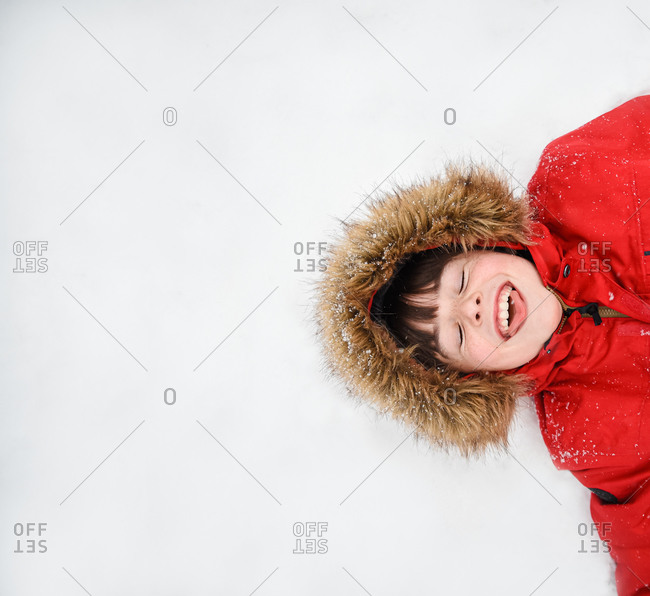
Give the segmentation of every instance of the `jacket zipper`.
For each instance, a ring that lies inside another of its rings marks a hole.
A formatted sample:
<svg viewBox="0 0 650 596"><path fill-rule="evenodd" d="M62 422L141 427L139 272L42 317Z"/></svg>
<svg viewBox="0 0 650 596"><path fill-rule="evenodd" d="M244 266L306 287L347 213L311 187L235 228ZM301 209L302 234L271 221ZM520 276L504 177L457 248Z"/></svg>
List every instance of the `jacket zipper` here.
<svg viewBox="0 0 650 596"><path fill-rule="evenodd" d="M559 333L564 325L566 321L573 311L577 310L581 307L569 307L555 291L550 286L546 285L546 289L550 291L560 302L563 310L564 315L556 332ZM602 306L598 305L597 309L598 315L601 317L611 318L612 317L629 317L629 315L622 314L609 307ZM580 314L583 317L589 317L593 318L592 314L585 312Z"/></svg>

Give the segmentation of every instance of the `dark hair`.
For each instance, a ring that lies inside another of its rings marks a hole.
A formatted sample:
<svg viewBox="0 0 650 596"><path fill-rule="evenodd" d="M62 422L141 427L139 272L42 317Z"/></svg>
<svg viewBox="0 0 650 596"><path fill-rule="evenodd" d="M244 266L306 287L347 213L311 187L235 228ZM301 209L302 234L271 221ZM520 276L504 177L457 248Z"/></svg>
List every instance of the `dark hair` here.
<svg viewBox="0 0 650 596"><path fill-rule="evenodd" d="M373 312L375 319L387 329L399 347L404 349L415 346L411 355L427 369L442 364L439 354L444 357L439 348L439 330L435 323L438 309L436 305L426 306L415 304L411 297L438 292L442 272L449 261L464 252L461 247L453 247L444 245L433 249L429 249L408 255L398 263L392 278L375 296ZM416 322L432 323L432 331L428 332L414 326Z"/></svg>
<svg viewBox="0 0 650 596"><path fill-rule="evenodd" d="M439 344L439 327L435 324L439 308L435 305L425 306L414 303L413 297L439 292L441 275L446 265L456 256L467 253L459 246L443 245L437 248L424 250L407 256L399 262L391 280L377 292L373 305L374 320L387 329L399 347L405 349L414 347L411 355L426 368L449 366L441 358L448 360L448 356L441 351ZM488 250L521 256L533 262L527 250L520 251L503 247L476 247L471 250ZM432 331L427 331L414 326L419 322L430 323Z"/></svg>

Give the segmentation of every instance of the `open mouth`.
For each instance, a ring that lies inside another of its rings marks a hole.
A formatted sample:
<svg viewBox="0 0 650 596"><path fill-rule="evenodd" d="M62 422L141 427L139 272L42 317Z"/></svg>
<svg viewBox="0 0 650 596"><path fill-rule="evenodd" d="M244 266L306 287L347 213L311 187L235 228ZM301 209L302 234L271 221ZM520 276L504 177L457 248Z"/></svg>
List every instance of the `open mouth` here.
<svg viewBox="0 0 650 596"><path fill-rule="evenodd" d="M494 318L495 328L499 337L507 341L517 333L526 317L527 311L525 303L523 298L519 291L509 282L505 282L499 289L496 294L495 301Z"/></svg>

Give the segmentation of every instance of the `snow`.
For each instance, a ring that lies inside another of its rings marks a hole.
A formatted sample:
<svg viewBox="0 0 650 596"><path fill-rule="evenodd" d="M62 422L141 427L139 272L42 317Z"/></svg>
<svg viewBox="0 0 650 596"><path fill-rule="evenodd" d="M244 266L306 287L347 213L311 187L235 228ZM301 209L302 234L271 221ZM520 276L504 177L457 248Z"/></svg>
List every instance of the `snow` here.
<svg viewBox="0 0 650 596"><path fill-rule="evenodd" d="M2 5L2 167L4 256L2 392L3 554L0 593L65 595L84 589L92 594L311 594L566 594L615 595L609 554L581 552L580 523L590 523L589 492L568 472L557 471L546 449L531 400L521 402L507 455L471 462L415 444L406 428L357 402L324 373L307 306L317 272L296 272L296 259L323 256L294 254L295 242L324 242L372 191L441 172L444 160L467 156L509 169L514 186L531 178L545 144L637 95L647 93L647 30L621 2L544 4L509 1L308 3L164 2L56 3L27 0ZM47 273L14 273L14 241L48 240ZM295 554L295 522L328 522L326 554ZM47 554L15 554L15 523L46 522ZM178 112L176 125L166 126L162 114L170 105ZM444 124L444 110L456 109L456 124ZM162 401L167 387L177 392L173 406ZM636 13L650 23L650 12L639 3Z"/></svg>

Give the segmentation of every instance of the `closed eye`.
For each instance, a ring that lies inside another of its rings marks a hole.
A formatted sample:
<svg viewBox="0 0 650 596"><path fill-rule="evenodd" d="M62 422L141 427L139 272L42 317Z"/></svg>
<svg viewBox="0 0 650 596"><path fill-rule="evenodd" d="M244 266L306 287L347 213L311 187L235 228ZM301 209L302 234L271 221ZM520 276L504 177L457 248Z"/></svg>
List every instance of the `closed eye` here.
<svg viewBox="0 0 650 596"><path fill-rule="evenodd" d="M464 288L465 280L465 273L464 269L462 270L461 283L459 292L459 296L461 294ZM463 335L461 325L460 327L460 323L458 326L459 330L459 347L462 347L463 343Z"/></svg>

